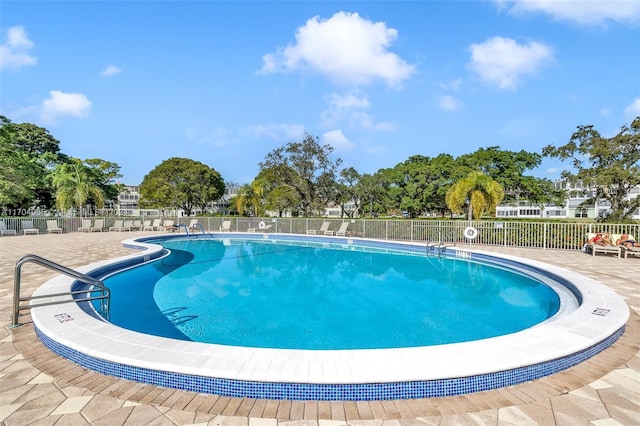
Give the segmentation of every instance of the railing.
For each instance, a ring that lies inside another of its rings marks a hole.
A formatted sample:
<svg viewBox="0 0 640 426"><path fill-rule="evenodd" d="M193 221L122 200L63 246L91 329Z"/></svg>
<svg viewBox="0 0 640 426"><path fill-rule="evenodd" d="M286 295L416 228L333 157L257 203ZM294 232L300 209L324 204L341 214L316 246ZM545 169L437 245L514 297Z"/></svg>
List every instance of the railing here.
<svg viewBox="0 0 640 426"><path fill-rule="evenodd" d="M107 321L109 317L110 292L103 282L97 279L81 273L34 254L28 254L23 256L16 261L14 276L14 288L13 307L12 326L16 327L20 325L18 321L20 311L37 307L54 305L64 303L100 300L100 312ZM75 291L27 297L20 297L21 277L21 269L24 264L30 262L35 263L68 276L93 287L93 289ZM21 302L37 299L49 298L63 296L73 296L81 294L90 295L80 298L74 298L27 305L21 305ZM96 287L101 294L97 296L91 296Z"/></svg>
<svg viewBox="0 0 640 426"><path fill-rule="evenodd" d="M549 249L574 250L580 249L584 245L587 233L594 232L606 232L612 234L628 233L640 239L640 224L608 224L579 222L505 221L473 221L471 225L479 232L474 240L465 239L464 230L470 223L464 220L400 219L344 219L322 218L253 218L233 216L228 217L198 217L198 225L202 232L218 232L223 221L231 221L231 232L245 232L251 228L257 228L261 221L273 226L266 232L271 232L307 235L307 230L319 229L323 222L331 222L330 229L335 231L344 220L350 222L348 230L351 235L377 239L426 242L431 241L440 241L444 243L470 243L482 245L523 247ZM67 217L29 217L35 227L39 229L41 234L46 233L46 220L55 219L64 232L76 232L81 225L81 218ZM4 221L7 228L15 230L21 235L21 221L26 218L6 217L0 219ZM117 217L100 217L104 222L104 229L107 230ZM173 216L164 218L179 222L186 218ZM152 217L144 216L140 220L152 220Z"/></svg>

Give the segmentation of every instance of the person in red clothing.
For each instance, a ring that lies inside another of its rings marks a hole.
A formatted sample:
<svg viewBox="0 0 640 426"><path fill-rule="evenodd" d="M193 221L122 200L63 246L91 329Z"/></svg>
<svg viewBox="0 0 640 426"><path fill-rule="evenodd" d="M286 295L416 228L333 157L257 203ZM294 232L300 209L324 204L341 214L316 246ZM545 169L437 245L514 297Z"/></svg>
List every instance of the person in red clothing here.
<svg viewBox="0 0 640 426"><path fill-rule="evenodd" d="M606 233L597 233L596 235L587 241L587 244L595 244L604 246L605 245L614 245L610 238L610 235Z"/></svg>

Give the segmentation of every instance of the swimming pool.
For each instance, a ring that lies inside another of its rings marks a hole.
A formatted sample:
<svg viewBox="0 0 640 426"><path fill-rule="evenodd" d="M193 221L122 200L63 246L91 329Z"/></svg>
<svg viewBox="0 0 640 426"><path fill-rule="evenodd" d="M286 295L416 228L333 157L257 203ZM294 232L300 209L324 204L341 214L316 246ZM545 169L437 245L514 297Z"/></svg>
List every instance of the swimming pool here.
<svg viewBox="0 0 640 426"><path fill-rule="evenodd" d="M386 349L316 350L253 348L181 341L128 331L99 319L85 306L69 304L34 309L32 316L37 333L43 342L54 351L88 368L107 374L153 384L200 392L239 397L282 399L361 400L412 398L453 395L497 388L553 374L585 360L608 347L622 334L629 314L627 304L612 291L595 281L576 273L536 261L448 247L442 255L494 263L530 275L538 280L567 288L580 300L580 306L572 312L564 312L538 325L512 334L474 341L442 345ZM126 240L124 245L144 250L140 253L111 261L89 265L81 270L101 277L121 269L153 260L164 255L162 247L144 242L148 239ZM356 246L362 245L388 250L416 250L424 245L334 237L309 237L308 241ZM74 283L64 277L56 277L38 289L37 294L46 294L68 289ZM223 238L266 238L284 241L301 238L300 236L227 234Z"/></svg>
<svg viewBox="0 0 640 426"><path fill-rule="evenodd" d="M159 244L171 251L168 257L109 276L104 282L111 292L110 322L126 329L158 336L209 343L250 347L321 350L401 348L453 343L482 339L517 332L547 320L559 311L561 293L565 313L578 307L574 296L563 287L556 286L557 292L540 280L492 264L442 256L428 256L424 249L396 251L372 247L305 241L285 241L270 239L223 239L186 237L158 240Z"/></svg>

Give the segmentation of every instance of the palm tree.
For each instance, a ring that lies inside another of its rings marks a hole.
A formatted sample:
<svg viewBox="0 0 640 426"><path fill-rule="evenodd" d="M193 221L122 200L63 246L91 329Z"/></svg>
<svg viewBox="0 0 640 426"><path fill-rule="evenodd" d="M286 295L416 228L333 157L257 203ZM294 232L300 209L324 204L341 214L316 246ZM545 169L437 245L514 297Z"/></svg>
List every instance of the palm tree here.
<svg viewBox="0 0 640 426"><path fill-rule="evenodd" d="M259 179L254 179L251 184L245 184L239 189L238 194L233 201L235 207L239 214L244 214L248 209L252 215L259 216L265 213L262 205L264 190L262 183Z"/></svg>
<svg viewBox="0 0 640 426"><path fill-rule="evenodd" d="M59 164L52 174L52 183L55 190L56 198L56 207L60 210L66 210L74 207L78 209L82 218L82 208L90 198L94 201L98 208L104 206L104 194L100 187L92 181L86 167L80 159L72 158L70 163Z"/></svg>
<svg viewBox="0 0 640 426"><path fill-rule="evenodd" d="M468 212L470 222L472 218L480 219L483 213L495 210L496 206L504 199L504 190L500 184L481 172L476 171L470 173L467 177L456 182L447 192L445 200L448 208L455 213L460 213L464 210L464 206L469 202Z"/></svg>

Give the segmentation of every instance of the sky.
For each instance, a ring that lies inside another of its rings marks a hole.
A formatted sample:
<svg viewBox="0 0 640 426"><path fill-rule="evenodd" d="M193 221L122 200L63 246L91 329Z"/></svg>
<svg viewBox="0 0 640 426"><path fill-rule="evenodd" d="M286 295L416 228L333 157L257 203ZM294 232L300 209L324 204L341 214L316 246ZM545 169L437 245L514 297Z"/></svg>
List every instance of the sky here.
<svg viewBox="0 0 640 426"><path fill-rule="evenodd" d="M256 177L268 153L291 142L302 142L306 133L333 147L332 158L369 175L383 168L391 168L416 154L432 158L444 153L455 157L495 145L504 150L542 153L542 147L566 145L579 125L593 125L604 137L612 137L640 115L640 0L596 0L288 1L153 1L63 1L1 0L0 5L0 113L15 123L32 123L47 129L65 154L82 159L99 158L119 164L124 185L138 185L153 168L171 157L189 157L217 170L226 182L249 183ZM554 179L570 164L547 158L531 175Z"/></svg>

